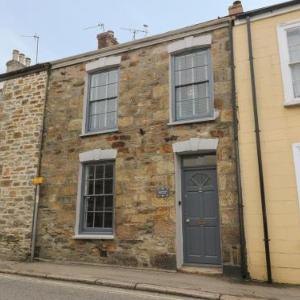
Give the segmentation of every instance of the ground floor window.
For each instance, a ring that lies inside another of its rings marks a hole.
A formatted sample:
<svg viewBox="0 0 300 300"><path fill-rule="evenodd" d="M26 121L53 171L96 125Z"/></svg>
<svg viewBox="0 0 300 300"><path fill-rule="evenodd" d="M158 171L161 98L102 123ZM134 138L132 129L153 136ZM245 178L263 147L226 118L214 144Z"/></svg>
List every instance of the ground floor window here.
<svg viewBox="0 0 300 300"><path fill-rule="evenodd" d="M81 224L80 228L82 233L109 234L113 234L114 214L114 177L115 179L114 165L114 161L100 161L102 162L86 163L83 166L81 208L80 215Z"/></svg>

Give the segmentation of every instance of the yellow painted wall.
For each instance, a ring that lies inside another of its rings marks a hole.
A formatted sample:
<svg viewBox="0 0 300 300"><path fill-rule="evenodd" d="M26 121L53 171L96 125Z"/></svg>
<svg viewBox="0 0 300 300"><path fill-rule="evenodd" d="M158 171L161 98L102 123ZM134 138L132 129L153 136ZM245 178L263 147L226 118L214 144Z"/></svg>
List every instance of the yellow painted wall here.
<svg viewBox="0 0 300 300"><path fill-rule="evenodd" d="M271 262L274 281L279 282L300 284L300 213L296 183L294 162L291 144L300 142L300 105L287 108L283 105L284 98L278 44L277 25L285 21L300 20L300 10L272 17L253 21L252 26L252 32L259 117L261 132L263 167L265 178L266 201L270 239ZM255 139L251 87L246 24L234 26L234 43L236 74L237 98L239 109L238 115L239 119L239 133L241 165L246 237L248 258L248 265L251 278L266 281L265 254L264 249L260 191L258 177L258 168Z"/></svg>

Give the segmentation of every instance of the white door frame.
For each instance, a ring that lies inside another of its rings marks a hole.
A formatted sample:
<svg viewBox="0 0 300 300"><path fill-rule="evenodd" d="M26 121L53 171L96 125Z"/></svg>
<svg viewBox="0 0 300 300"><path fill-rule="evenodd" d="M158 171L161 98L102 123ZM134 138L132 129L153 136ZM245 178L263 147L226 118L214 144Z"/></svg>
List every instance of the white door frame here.
<svg viewBox="0 0 300 300"><path fill-rule="evenodd" d="M183 264L183 246L182 213L182 183L181 172L182 168L181 161L181 156L191 154L195 154L200 153L207 150L216 151L217 149L219 139L215 138L216 139L196 138L192 138L189 140L178 142L173 144L174 159L175 167L175 196L176 218L176 261L177 269L181 268Z"/></svg>

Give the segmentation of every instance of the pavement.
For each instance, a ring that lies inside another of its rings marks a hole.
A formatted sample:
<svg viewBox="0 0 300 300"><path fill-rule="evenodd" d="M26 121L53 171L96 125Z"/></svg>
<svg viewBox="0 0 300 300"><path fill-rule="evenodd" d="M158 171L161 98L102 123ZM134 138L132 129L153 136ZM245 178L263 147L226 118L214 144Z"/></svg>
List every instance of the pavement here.
<svg viewBox="0 0 300 300"><path fill-rule="evenodd" d="M30 263L22 262L0 261L0 273L7 274L17 275L75 283L81 283L98 286L146 292L158 293L168 295L201 299L220 300L252 300L256 299L289 300L300 300L300 286L277 285L262 284L244 281L237 279L220 276L208 276L197 274L189 274L177 272L148 269L141 269L103 265L61 263L39 262Z"/></svg>

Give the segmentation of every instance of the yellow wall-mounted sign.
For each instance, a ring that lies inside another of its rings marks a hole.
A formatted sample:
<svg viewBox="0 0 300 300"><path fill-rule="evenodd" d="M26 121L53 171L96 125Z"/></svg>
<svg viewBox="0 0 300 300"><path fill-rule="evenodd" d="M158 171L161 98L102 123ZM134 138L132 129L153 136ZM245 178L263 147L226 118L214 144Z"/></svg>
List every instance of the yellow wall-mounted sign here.
<svg viewBox="0 0 300 300"><path fill-rule="evenodd" d="M32 179L32 183L35 185L38 185L44 183L45 180L44 177L37 177Z"/></svg>

